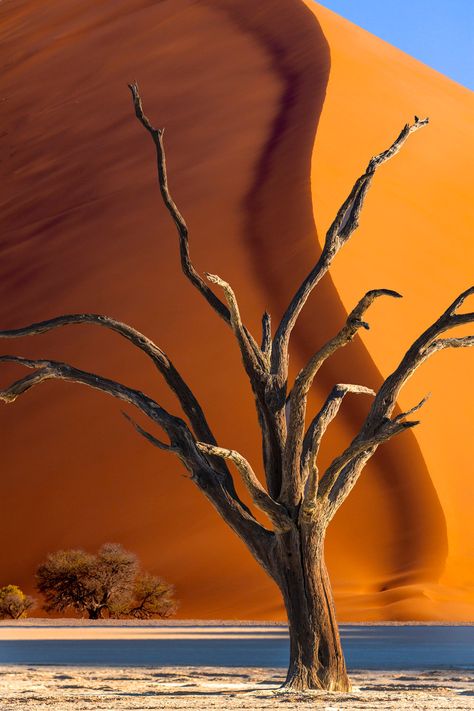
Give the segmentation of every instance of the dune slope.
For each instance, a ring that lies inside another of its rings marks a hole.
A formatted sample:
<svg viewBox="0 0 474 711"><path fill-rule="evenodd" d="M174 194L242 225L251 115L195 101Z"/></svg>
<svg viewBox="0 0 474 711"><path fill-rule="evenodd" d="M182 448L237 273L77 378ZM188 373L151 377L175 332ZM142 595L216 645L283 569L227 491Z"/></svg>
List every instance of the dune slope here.
<svg viewBox="0 0 474 711"><path fill-rule="evenodd" d="M314 408L336 380L378 384L411 339L465 284L473 265L465 226L468 92L310 1L243 2L122 0L115 3L78 2L28 0L0 8L5 39L2 50L3 172L0 322L9 328L64 312L104 312L134 324L168 350L199 396L222 443L241 450L259 467L258 433L250 393L231 337L180 274L176 236L158 199L151 146L133 116L125 82L139 80L149 116L165 127L171 188L190 226L193 259L199 269L218 273L233 283L249 326L256 332L265 307L276 319L317 255L325 226L370 156L385 146L412 113L430 113L433 124L378 176L358 234L306 310L293 343L295 368L328 336L367 287L388 286L407 294L406 304L375 306L370 334L329 365L314 393ZM66 546L93 547L115 539L137 551L145 565L176 583L182 617L283 618L279 594L170 457L153 449L131 432L116 403L70 385L49 383L0 412L3 441L2 536L13 540L2 561L1 578L31 588L34 568L47 551ZM474 602L468 595L470 505L465 490L471 456L466 425L472 401L463 369L473 366L467 354L443 354L418 377L402 404L410 404L427 385L436 395L420 430L381 450L332 527L327 551L341 614L347 619L473 618ZM177 406L149 364L115 337L84 326L3 345L4 351L64 359L148 391L170 409ZM349 401L322 454L326 459L349 438L368 403ZM446 408L457 409L451 423L446 421ZM448 233L463 249L449 249ZM2 383L18 373L4 368Z"/></svg>

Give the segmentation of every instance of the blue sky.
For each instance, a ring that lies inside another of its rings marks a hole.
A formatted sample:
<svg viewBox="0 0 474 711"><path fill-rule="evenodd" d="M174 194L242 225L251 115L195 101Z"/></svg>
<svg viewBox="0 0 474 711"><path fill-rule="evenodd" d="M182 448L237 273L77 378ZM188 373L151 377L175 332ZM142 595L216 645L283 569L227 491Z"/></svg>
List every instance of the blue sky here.
<svg viewBox="0 0 474 711"><path fill-rule="evenodd" d="M474 89L474 0L318 0L320 4L332 10L465 86Z"/></svg>

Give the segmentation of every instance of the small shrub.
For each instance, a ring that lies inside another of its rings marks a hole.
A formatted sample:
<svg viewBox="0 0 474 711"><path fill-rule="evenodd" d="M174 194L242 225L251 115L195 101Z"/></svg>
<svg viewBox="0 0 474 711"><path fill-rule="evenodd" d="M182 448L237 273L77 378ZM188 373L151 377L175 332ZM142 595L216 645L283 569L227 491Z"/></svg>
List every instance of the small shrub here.
<svg viewBox="0 0 474 711"><path fill-rule="evenodd" d="M22 590L16 585L8 585L0 588L0 619L18 619L26 617L28 611L34 604L34 600L29 596L24 594Z"/></svg>

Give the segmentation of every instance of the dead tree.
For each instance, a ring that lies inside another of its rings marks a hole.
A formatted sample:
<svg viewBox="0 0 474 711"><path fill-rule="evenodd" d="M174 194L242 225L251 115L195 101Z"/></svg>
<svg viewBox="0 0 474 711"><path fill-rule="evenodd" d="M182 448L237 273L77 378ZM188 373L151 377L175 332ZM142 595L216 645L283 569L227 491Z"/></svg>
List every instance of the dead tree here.
<svg viewBox="0 0 474 711"><path fill-rule="evenodd" d="M130 87L137 119L149 134L156 148L158 181L162 199L178 231L182 271L234 334L255 399L262 438L265 485L257 476L252 466L238 451L219 446L199 402L170 359L155 343L128 325L106 316L91 314L65 315L18 329L0 332L0 337L7 338L38 334L67 325L89 323L117 332L150 358L178 399L185 418L172 414L143 392L63 362L6 355L0 357L0 361L22 365L34 371L0 392L0 399L9 404L36 385L52 378L86 385L132 405L167 435L165 442L126 415L136 430L157 448L175 454L190 473L190 477L279 587L286 607L290 638L290 661L285 687L296 690L319 689L347 691L350 687L335 617L333 598L324 559L324 542L327 526L356 483L365 464L381 444L419 423L409 417L422 406L424 400L407 412L393 415L397 397L404 383L425 360L441 348L474 346L474 336L441 338L442 334L455 326L474 322L474 313L459 313L458 308L474 290L474 286L460 294L439 318L420 335L376 393L362 385L336 384L319 412L307 415L307 396L320 367L334 352L350 343L361 328L369 328L365 315L371 304L381 296L400 298L400 294L384 288L366 292L337 333L311 357L290 388L288 384L289 346L291 333L309 295L331 266L331 262L356 229L364 201L377 169L398 153L410 135L429 123L427 118L405 125L391 146L371 159L366 170L357 180L329 228L321 256L297 290L273 333L269 313L263 314L261 342L256 340L242 320L237 300L231 286L217 275L206 274L203 280L190 259L187 225L173 200L168 187L162 129L155 129L144 113L137 84ZM347 394L371 395L374 399L359 433L321 474L318 469L318 452L323 435ZM237 493L228 463L233 463L253 502L267 517L268 525L261 524ZM211 288L210 283L223 293L223 301Z"/></svg>

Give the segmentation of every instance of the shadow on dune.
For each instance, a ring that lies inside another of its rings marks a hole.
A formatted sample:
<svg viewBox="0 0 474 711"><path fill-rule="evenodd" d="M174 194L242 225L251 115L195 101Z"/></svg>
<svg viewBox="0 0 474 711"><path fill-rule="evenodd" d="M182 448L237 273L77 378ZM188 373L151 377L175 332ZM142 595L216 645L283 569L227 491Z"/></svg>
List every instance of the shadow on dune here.
<svg viewBox="0 0 474 711"><path fill-rule="evenodd" d="M277 0L268 10L252 11L252 2L228 2L225 7L239 27L253 34L267 51L272 69L281 79L280 104L255 167L254 177L244 201L246 243L252 254L256 275L264 285L270 311L276 322L302 279L317 259L321 251L314 222L310 179L312 154L319 120L323 107L330 70L330 50L316 17L304 4L286 0ZM385 571L381 571L382 589L429 580L437 580L444 567L447 551L447 535L444 514L415 436L410 432L401 439L384 446L367 468L348 505L339 513L329 537L329 555L341 558L342 538L350 546L355 520L361 537L369 540L384 530L383 520L388 510L393 522L390 530L385 530L386 541L379 540L377 545L391 551ZM304 363L320 344L331 337L347 316L331 277L326 275L305 307L293 337L293 348ZM318 400L323 399L336 382L356 382L378 387L382 381L381 375L359 338L351 345L350 356L347 350L335 354L321 371L316 386ZM333 426L328 430L327 441L332 452L341 451L341 428L353 436L367 411L367 401L353 397L344 405L342 427ZM370 508L370 516L366 516L369 489L378 494L380 504L379 511ZM298 22L298 43L292 33L285 34L281 29ZM368 157L361 155L361 167ZM363 552L370 557L370 547Z"/></svg>
<svg viewBox="0 0 474 711"><path fill-rule="evenodd" d="M1 213L5 223L1 265L1 327L18 326L63 312L104 312L130 322L165 346L198 394L223 443L243 448L252 461L259 458L254 411L234 344L181 276L174 230L158 200L150 146L131 115L125 81L138 78L151 114L166 126L173 191L193 231L192 252L198 269L229 269L232 283L245 280L242 299L251 319L266 301L275 319L318 254L310 181L311 158L330 69L329 48L314 14L300 0L125 1L118 12L108 3L83 2L55 3L47 15L40 0L32 0L24 7L5 5L4 72L2 76L5 187ZM15 550L4 551L3 575L32 591L32 571L47 552L59 547L95 547L111 537L135 549L146 567L155 566L178 586L183 614L195 617L282 617L279 593L181 473L180 466L137 439L117 413L116 403L62 384L51 384L10 408L0 408L5 476L0 527L4 537L16 530ZM447 554L444 517L414 436L407 435L382 451L337 517L328 542L330 568L352 575L363 567L360 579L382 585L436 578ZM138 357L124 346L91 331L55 333L10 347L26 355L64 359L159 395L160 402L174 411L176 403ZM346 316L332 281L326 278L307 307L293 343L301 362ZM353 343L350 360L335 357L322 373L313 406L336 381L353 380L375 385L381 377L361 343ZM363 415L363 403L347 403L345 421L332 429L331 445L337 449Z"/></svg>

